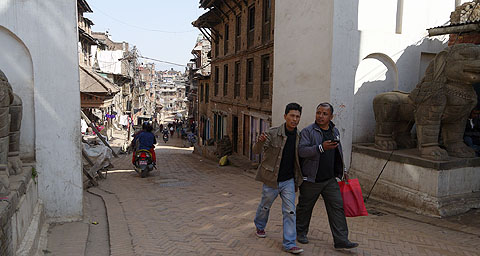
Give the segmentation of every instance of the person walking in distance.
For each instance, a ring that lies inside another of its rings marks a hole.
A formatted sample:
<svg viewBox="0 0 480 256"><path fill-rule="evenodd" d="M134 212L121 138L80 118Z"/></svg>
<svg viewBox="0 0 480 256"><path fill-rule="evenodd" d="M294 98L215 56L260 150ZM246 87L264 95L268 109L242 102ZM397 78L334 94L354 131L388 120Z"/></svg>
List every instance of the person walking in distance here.
<svg viewBox="0 0 480 256"><path fill-rule="evenodd" d="M267 223L271 206L278 195L280 195L282 202L283 226L283 247L285 251L295 254L303 253L303 249L296 246L296 233L295 193L303 180L300 169L300 165L298 155L299 134L297 128L301 115L302 107L296 103L291 103L286 106L284 116L285 122L281 125L277 127L273 127L260 135L253 148L253 152L257 154L263 152L263 156L256 175L256 180L263 182L261 202L258 206L254 220L256 228L256 236L260 238L266 238L265 230Z"/></svg>
<svg viewBox="0 0 480 256"><path fill-rule="evenodd" d="M335 249L349 249L357 247L359 243L353 243L348 240L348 229L345 215L343 207L343 202L338 184L335 177L349 179L344 166L342 149L340 141L340 133L332 121L334 109L332 105L326 102L318 105L316 111L315 122L302 130L299 145L299 155L302 160L301 168L304 179L300 189L299 201L297 205L297 219L296 223L297 235L297 241L304 244L309 242L307 236L313 208L321 194L324 201L331 231L333 236Z"/></svg>

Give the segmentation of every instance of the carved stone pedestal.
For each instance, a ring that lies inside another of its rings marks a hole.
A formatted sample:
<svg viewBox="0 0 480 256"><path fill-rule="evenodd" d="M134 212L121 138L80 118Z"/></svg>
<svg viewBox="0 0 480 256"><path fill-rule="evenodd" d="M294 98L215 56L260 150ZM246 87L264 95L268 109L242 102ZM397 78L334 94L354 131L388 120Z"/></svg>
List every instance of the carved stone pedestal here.
<svg viewBox="0 0 480 256"><path fill-rule="evenodd" d="M371 198L390 204L408 209L426 215L445 217L463 213L473 208L480 208L480 158L455 158L451 157L446 161L434 161L421 158L418 149L395 150L372 192ZM363 196L367 195L390 155L391 151L385 151L376 149L373 144L357 144L353 146L350 173L352 178L358 178L362 187Z"/></svg>
<svg viewBox="0 0 480 256"><path fill-rule="evenodd" d="M37 182L32 176L32 168L36 168L34 163L29 163L23 165L23 171L18 175L14 175L10 176L10 193L0 201L0 228L3 232L0 232L0 255L36 255L41 229L45 222L45 215L42 202L38 197L38 187Z"/></svg>
<svg viewBox="0 0 480 256"><path fill-rule="evenodd" d="M0 197L3 197L9 194L9 180L8 165L4 165L0 164Z"/></svg>
<svg viewBox="0 0 480 256"><path fill-rule="evenodd" d="M9 182L8 159L8 137L2 137L4 138L0 138L0 197L3 197L9 194Z"/></svg>

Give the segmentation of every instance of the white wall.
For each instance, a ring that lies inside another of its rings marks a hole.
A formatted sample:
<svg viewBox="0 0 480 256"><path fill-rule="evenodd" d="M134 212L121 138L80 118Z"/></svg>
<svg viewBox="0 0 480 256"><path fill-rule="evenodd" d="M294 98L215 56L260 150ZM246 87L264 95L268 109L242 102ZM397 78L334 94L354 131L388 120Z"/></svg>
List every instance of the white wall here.
<svg viewBox="0 0 480 256"><path fill-rule="evenodd" d="M358 29L358 1L354 0L336 0L334 8L333 37L331 68L330 101L334 108L334 122L339 130L341 135L341 140L343 151L344 161L347 166L350 164L353 127L353 108L354 96L352 88L354 87L355 71L358 65L359 43L360 39Z"/></svg>
<svg viewBox="0 0 480 256"><path fill-rule="evenodd" d="M122 61L119 61L119 59L123 58L124 54L124 50L107 51L103 51L101 50L96 53L97 55L97 60L101 71L106 73L117 74L122 74ZM93 48L92 51L93 53Z"/></svg>
<svg viewBox="0 0 480 256"><path fill-rule="evenodd" d="M35 155L35 123L34 100L34 90L33 67L32 61L30 53L22 41L7 29L0 25L0 69L7 77L12 87L15 94L19 95L23 102L23 110L20 143L21 159L34 159Z"/></svg>
<svg viewBox="0 0 480 256"><path fill-rule="evenodd" d="M35 123L33 127L35 132L36 168L38 173L39 191L40 197L44 202L47 215L60 220L77 219L81 217L82 211L82 181L79 115L80 105L77 43L76 0L31 0L27 1L5 0L0 2L0 25L13 33L18 39L22 41L30 53L33 66L33 102Z"/></svg>
<svg viewBox="0 0 480 256"><path fill-rule="evenodd" d="M302 117L299 127L302 128L315 121L315 107L321 102L330 100L330 91L332 42L333 2L328 0L296 0L294 5L291 1L276 1L275 8L274 63L272 113L272 125L276 126L284 122L283 118L285 107L289 102L296 102L303 106Z"/></svg>
<svg viewBox="0 0 480 256"><path fill-rule="evenodd" d="M385 54L395 62L398 69L398 87L400 91L412 91L423 75L425 63L421 63L423 55L435 54L445 48L447 37L428 38L426 29L445 24L449 19L450 14L454 9L456 3L452 0L430 0L420 1L404 0L401 35L396 33L396 14L397 0L360 0L359 5L359 28L361 35L360 42L359 60L360 64L355 75L353 121L353 142L373 142L375 124L372 103L374 97L380 93L394 90L395 78L393 69L387 67L379 61L369 59L363 60L367 55L374 53ZM378 22L378 9L374 8L380 5L385 6L386 11L380 14L382 22Z"/></svg>

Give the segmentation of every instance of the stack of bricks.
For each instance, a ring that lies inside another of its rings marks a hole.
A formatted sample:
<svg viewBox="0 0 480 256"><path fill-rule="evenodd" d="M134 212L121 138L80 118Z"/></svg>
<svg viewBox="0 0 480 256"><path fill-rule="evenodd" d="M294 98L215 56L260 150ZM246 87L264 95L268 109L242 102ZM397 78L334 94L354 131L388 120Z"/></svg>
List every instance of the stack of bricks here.
<svg viewBox="0 0 480 256"><path fill-rule="evenodd" d="M474 1L468 2L456 7L455 11L451 13L450 19L450 23L453 25L458 24L462 24L474 22L480 22L480 0L476 0ZM467 43L480 44L480 32L472 31L473 32L468 32L460 34L450 34L448 45L450 46L454 44Z"/></svg>
<svg viewBox="0 0 480 256"><path fill-rule="evenodd" d="M451 13L450 19L450 23L453 24L461 24L471 22L480 21L480 0L476 0L474 1L468 2L456 7L455 11Z"/></svg>

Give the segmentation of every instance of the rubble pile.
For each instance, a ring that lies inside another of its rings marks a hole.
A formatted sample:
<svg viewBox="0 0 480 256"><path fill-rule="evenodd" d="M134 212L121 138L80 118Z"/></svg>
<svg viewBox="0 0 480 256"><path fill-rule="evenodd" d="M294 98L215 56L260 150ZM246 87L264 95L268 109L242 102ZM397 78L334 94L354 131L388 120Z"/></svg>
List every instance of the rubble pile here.
<svg viewBox="0 0 480 256"><path fill-rule="evenodd" d="M452 13L450 18L451 24L461 24L465 23L470 22L480 21L480 0L476 0L474 1L468 2L456 7L456 10Z"/></svg>

